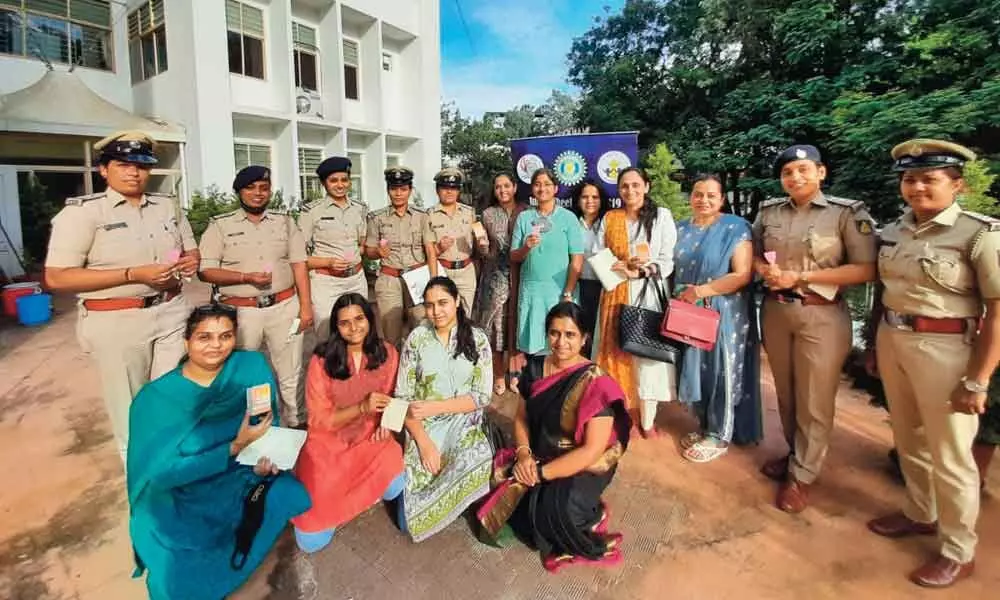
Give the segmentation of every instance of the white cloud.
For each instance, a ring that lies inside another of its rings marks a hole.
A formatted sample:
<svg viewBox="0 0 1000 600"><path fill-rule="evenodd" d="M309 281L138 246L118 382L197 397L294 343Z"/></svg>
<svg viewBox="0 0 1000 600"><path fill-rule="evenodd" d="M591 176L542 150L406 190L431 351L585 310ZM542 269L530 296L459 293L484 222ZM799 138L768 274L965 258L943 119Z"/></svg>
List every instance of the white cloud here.
<svg viewBox="0 0 1000 600"><path fill-rule="evenodd" d="M524 104L540 104L546 100L553 89L567 89L565 60L574 36L558 19L553 2L530 0L511 0L507 2L489 2L478 6L467 14L471 22L486 31L486 35L475 39L476 54L463 57L450 57L445 61L442 77L444 101L454 101L464 115L478 116L487 111L502 111Z"/></svg>

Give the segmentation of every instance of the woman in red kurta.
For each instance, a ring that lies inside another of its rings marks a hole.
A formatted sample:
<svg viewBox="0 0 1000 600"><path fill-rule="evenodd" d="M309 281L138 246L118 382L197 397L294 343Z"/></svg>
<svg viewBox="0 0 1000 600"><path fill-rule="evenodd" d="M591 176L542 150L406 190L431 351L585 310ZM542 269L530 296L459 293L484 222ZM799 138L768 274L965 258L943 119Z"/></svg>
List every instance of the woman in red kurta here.
<svg viewBox="0 0 1000 600"><path fill-rule="evenodd" d="M304 552L315 552L326 546L332 539L336 529L381 500L391 500L397 497L405 486L402 450L390 431L379 427L380 415L391 399L398 366L398 353L392 345L380 339L376 332L371 305L360 295L352 293L341 296L331 311L331 334L328 340L318 345L308 367L306 389L306 400L308 411L308 436L297 463L296 474L311 496L313 508L292 520L298 545Z"/></svg>

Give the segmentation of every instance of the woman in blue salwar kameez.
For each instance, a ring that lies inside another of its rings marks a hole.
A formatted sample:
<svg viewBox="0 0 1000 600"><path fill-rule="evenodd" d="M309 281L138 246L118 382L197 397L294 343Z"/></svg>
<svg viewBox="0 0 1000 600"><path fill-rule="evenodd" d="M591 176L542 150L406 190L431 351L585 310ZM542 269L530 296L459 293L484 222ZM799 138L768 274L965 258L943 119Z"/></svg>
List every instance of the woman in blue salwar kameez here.
<svg viewBox="0 0 1000 600"><path fill-rule="evenodd" d="M725 454L730 443L745 444L758 442L762 437L758 338L749 283L752 277L752 237L749 223L736 215L722 213L724 194L719 178L709 175L696 178L691 193L692 217L678 223L678 241L675 247L675 293L680 299L690 302L702 302L720 314L717 342L712 351L705 351L689 346L684 347L678 393L680 401L690 405L699 419L700 430L682 439L683 456L694 462L708 462Z"/></svg>
<svg viewBox="0 0 1000 600"><path fill-rule="evenodd" d="M131 406L127 477L130 512L130 532L137 565L136 576L148 570L146 582L151 600L218 600L231 594L246 582L264 560L291 517L306 511L311 504L304 488L290 473L281 473L265 458L254 467L237 464L236 455L278 421L275 380L265 357L258 352L235 351L236 310L214 304L194 309L185 331L187 355L179 367L143 387ZM248 493L264 480L272 481L264 502L263 518L240 568L235 539ZM247 397L250 389L271 394L271 414L249 420Z"/></svg>

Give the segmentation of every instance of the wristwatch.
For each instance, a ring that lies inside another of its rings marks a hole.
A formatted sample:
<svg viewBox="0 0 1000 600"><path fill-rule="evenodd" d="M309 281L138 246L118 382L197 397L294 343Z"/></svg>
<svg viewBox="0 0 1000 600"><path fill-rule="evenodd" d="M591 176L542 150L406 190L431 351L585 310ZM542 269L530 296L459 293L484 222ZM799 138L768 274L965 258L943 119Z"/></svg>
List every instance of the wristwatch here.
<svg viewBox="0 0 1000 600"><path fill-rule="evenodd" d="M986 393L989 389L989 385L980 383L963 376L960 380L966 390L975 393Z"/></svg>
<svg viewBox="0 0 1000 600"><path fill-rule="evenodd" d="M573 298L572 294L570 293L564 293L560 296L565 300L572 300Z"/></svg>

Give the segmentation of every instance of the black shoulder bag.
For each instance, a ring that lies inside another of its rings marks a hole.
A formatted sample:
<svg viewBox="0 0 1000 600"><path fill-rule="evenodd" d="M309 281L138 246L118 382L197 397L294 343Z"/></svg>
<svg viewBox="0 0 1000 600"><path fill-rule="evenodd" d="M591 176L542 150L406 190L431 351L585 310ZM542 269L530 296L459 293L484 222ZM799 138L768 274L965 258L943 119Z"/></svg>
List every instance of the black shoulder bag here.
<svg viewBox="0 0 1000 600"><path fill-rule="evenodd" d="M619 342L623 351L633 355L652 360L677 365L680 357L680 350L676 344L660 334L660 325L663 319L664 311L668 307L667 298L658 278L646 278L635 305L627 304L621 307L619 318ZM660 303L660 311L652 310L643 306L646 294L651 283Z"/></svg>

